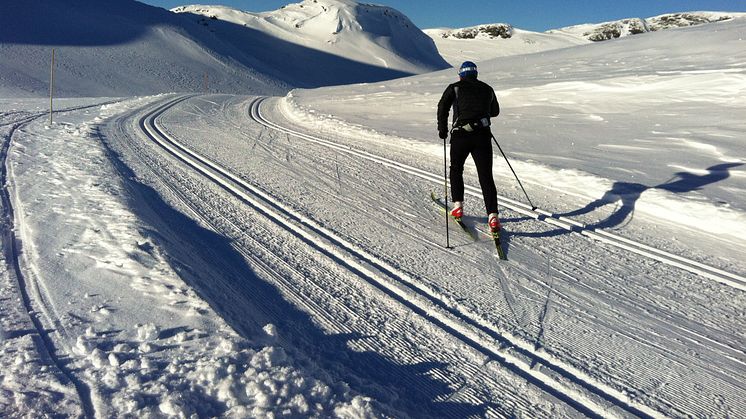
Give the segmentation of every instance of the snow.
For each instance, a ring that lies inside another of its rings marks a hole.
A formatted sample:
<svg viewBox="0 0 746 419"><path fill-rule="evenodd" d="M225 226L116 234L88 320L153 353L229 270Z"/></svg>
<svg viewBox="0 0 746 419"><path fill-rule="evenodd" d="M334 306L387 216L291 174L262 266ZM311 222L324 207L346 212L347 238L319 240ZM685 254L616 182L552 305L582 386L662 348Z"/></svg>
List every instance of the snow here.
<svg viewBox="0 0 746 419"><path fill-rule="evenodd" d="M18 237L25 244L21 259L26 283L35 290L32 299L40 304L30 316L39 316L42 324L55 325L50 331L36 331L22 313L14 314L13 306L3 309L3 354L4 376L0 390L5 394L2 412L45 415L51 412L74 416L84 412L74 386L53 370L64 370L90 392L90 411L97 416L148 416L160 413L183 417L192 415L237 417L273 415L331 415L336 409L365 413L371 411L368 403L332 387L303 371L280 347L272 346L281 332L269 324L251 341L239 336L180 277L173 262L162 251L165 235L144 224L130 206L131 192L99 141L98 124L111 116L152 101L152 97L100 105L65 114L51 125L43 118L15 133L9 155L8 177L13 179L12 189ZM45 354L44 339L54 342L55 350L67 353L64 364L54 365ZM34 113L43 101L11 100L4 104ZM2 296L10 301L14 293L6 271ZM27 394L36 394L42 402L31 404ZM80 106L81 101L67 100L61 106Z"/></svg>
<svg viewBox="0 0 746 419"><path fill-rule="evenodd" d="M746 13L735 13L700 11L682 13L669 13L647 18L633 18L616 21L591 24L582 24L548 31L549 34L562 34L575 36L592 41L604 41L654 31L658 31L724 21L735 19L742 19L746 17Z"/></svg>
<svg viewBox="0 0 746 419"><path fill-rule="evenodd" d="M731 241L746 234L745 203L740 198L745 190L743 166L745 156L737 135L744 127L739 111L744 105L746 77L740 64L744 62L742 33L746 24L741 20L716 24L717 31L702 27L651 34L615 43L592 45L486 61L480 66L481 78L494 86L504 112L496 122L496 136L517 160L514 164L526 184L550 185L560 191L593 200L602 198L618 182L620 193L627 186L641 185L640 197L634 201L636 213L657 216L690 229L700 229ZM423 143L431 155L443 154L428 138L434 116L431 105L454 76L450 71L378 85L329 88L323 96L314 91L295 90L287 97L286 113L319 127L331 125L352 135L361 125L382 135L393 134ZM513 175L502 165L496 168L507 184ZM650 165L651 156L661 164ZM609 205L619 200L607 197ZM701 219L718 221L702 223ZM720 54L721 49L733 52Z"/></svg>
<svg viewBox="0 0 746 419"><path fill-rule="evenodd" d="M203 29L168 11L133 1L117 0L104 3L92 0L77 0L71 3L48 0L41 0L30 3L17 1L5 2L0 9L0 57L0 95L35 97L49 95L48 83L52 47L56 53L56 95L69 97L92 96L121 96L167 92L203 90L208 74L208 90L277 94L287 88L285 84L271 76L254 70L244 53Z"/></svg>
<svg viewBox="0 0 746 419"><path fill-rule="evenodd" d="M201 71L154 73L127 66L115 71L111 62L137 44L98 27L59 30L74 40L92 40L87 30L108 34L93 48L61 47L62 57L76 56L86 71L60 65L60 89L69 94L124 96L57 99L53 123L48 120L46 99L25 98L44 91L44 62L50 41L39 38L27 44L3 38L1 49L28 56L0 62L0 128L2 168L2 264L0 279L0 416L179 417L745 417L746 245L746 156L742 142L746 81L743 19L642 34L600 44L525 33L537 50L508 44L515 54L479 61L480 77L495 87L502 109L492 129L539 210L531 211L507 166L495 152L495 171L509 262L497 262L493 242L483 237L485 218L473 168L467 168L466 224L480 235L475 242L453 228L450 249L444 249L443 217L428 195L443 193L443 144L435 135L435 106L445 86L456 78L452 69L407 78L295 91L268 99L249 94L285 92L289 84L314 87L330 81L312 75L303 80L299 67L274 74L271 63L225 59L249 25L266 25L266 32L317 47L330 25L348 33L328 55L348 58L355 42L364 43L401 72L429 71L414 43L394 43L410 22L391 9L346 1L317 0L260 15L210 6L208 15L176 16L131 2L112 8L112 28L131 28L137 11L166 25L141 35L144 57L185 42L163 66L198 61L236 71L214 87L233 94L201 94ZM61 16L101 16L102 7L85 1L79 9L54 8ZM24 22L31 14L15 4L6 6ZM481 56L493 40L470 44ZM200 93L140 95L182 89ZM199 48L205 35L215 48Z"/></svg>
<svg viewBox="0 0 746 419"><path fill-rule="evenodd" d="M432 38L441 54L447 62L457 69L463 61L484 61L495 58L534 53L586 44L591 42L573 34L558 33L554 34L534 32L511 27L511 34L510 38L495 37L483 32L479 29L495 25L481 25L477 27L454 29L427 29L423 31ZM474 31L478 32L474 38L458 38L453 35L465 32L469 33Z"/></svg>

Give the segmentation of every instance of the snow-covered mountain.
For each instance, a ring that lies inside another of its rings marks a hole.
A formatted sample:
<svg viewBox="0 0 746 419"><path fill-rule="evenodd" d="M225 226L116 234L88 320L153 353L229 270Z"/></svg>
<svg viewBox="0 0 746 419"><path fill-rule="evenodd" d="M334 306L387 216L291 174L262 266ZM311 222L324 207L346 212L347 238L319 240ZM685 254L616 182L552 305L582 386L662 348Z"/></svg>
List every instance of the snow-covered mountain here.
<svg viewBox="0 0 746 419"><path fill-rule="evenodd" d="M219 7L184 7L179 14L130 0L114 0L103 2L92 0L39 0L32 2L11 1L0 6L0 96L38 96L47 94L51 48L57 48L56 92L63 96L127 96L176 91L200 91L275 94L287 91L291 87L311 87L383 80L445 68L449 65L440 57L432 41L402 14L390 8L362 5L350 0L319 0L290 5L278 11L254 15Z"/></svg>
<svg viewBox="0 0 746 419"><path fill-rule="evenodd" d="M448 64L440 56L432 40L404 15L392 8L358 3L351 0L305 0L299 3L289 4L276 11L261 13L251 13L220 6L183 6L172 10L179 13L190 13L198 16L197 21L214 31L219 36L231 34L231 38L254 38L252 42L244 43L243 47L262 60L276 74L281 74L294 85L314 84L313 80L323 80L323 84L337 84L358 81L360 72L381 79L399 75L416 74L447 68ZM257 38L257 32L264 35Z"/></svg>
<svg viewBox="0 0 746 419"><path fill-rule="evenodd" d="M500 57L539 52L589 43L590 42L573 34L566 34L562 33L554 34L542 33L522 30L505 23L495 23L455 29L442 28L436 29L427 29L423 31L432 38L442 56L453 66L457 66L465 60L480 61Z"/></svg>
<svg viewBox="0 0 746 419"><path fill-rule="evenodd" d="M577 25L549 31L547 33L561 33L575 35L596 42L645 33L675 28L692 26L729 20L746 17L746 13L733 13L699 11L695 12L672 13L646 18L631 18L594 24Z"/></svg>
<svg viewBox="0 0 746 419"><path fill-rule="evenodd" d="M495 23L455 29L446 28L426 29L425 31L435 42L441 55L452 65L456 66L465 60L484 61L489 59L507 56L540 52L618 38L642 33L745 18L746 13L704 12L671 13L648 18L632 18L600 23L593 23L578 25L551 30L543 33L521 30L507 23Z"/></svg>

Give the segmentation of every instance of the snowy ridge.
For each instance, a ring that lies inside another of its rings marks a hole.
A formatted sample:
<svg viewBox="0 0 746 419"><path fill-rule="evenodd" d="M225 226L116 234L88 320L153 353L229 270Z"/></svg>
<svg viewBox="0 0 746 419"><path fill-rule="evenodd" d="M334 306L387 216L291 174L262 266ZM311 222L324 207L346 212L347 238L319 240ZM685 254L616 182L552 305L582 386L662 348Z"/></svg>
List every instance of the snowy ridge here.
<svg viewBox="0 0 746 419"><path fill-rule="evenodd" d="M56 49L56 95L66 97L95 96L125 96L174 92L215 92L275 94L285 93L291 87L313 87L384 80L448 68L430 39L405 16L393 9L347 1L306 2L288 6L275 12L252 14L217 6L195 6L178 8L176 13L130 0L112 0L105 3L93 0L76 0L74 7L54 0L42 0L34 2L10 2L0 7L0 92L4 96L43 96L49 93L49 70L52 48Z"/></svg>
<svg viewBox="0 0 746 419"><path fill-rule="evenodd" d="M217 91L281 93L288 86L268 73L263 74L253 68L250 58L242 51L176 14L132 0L114 0L103 2L92 0L76 0L72 3L49 0L30 2L7 2L0 6L0 56L0 96L48 96L51 49L56 48L56 72L55 95L65 97L98 96L124 96L179 91Z"/></svg>
<svg viewBox="0 0 746 419"><path fill-rule="evenodd" d="M519 29L507 24L489 24L459 29L428 29L424 30L434 41L440 53L452 66L457 67L464 61L469 60L478 62L500 57L533 53L570 47L591 42L575 35L562 33L554 34L534 32Z"/></svg>
<svg viewBox="0 0 746 419"><path fill-rule="evenodd" d="M735 19L742 19L746 17L746 13L733 13L700 11L696 12L672 13L646 18L632 18L594 24L577 25L548 31L548 33L561 33L570 34L596 42L645 33L670 29L727 21Z"/></svg>
<svg viewBox="0 0 746 419"><path fill-rule="evenodd" d="M500 57L541 52L650 32L746 18L746 13L706 12L686 12L665 14L645 19L641 18L632 18L600 23L581 24L563 28L550 30L542 33L523 30L506 23L487 24L455 29L446 28L428 29L424 30L435 42L440 53L452 66L457 66L465 60L482 61Z"/></svg>

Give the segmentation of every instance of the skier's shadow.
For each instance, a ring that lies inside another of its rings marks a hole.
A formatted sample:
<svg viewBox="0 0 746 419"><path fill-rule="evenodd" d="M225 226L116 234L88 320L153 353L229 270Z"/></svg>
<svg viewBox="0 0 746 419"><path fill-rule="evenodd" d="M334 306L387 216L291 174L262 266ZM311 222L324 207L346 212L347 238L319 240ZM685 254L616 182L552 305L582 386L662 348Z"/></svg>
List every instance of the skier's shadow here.
<svg viewBox="0 0 746 419"><path fill-rule="evenodd" d="M724 163L712 166L706 169L707 173L703 175L699 175L687 172L676 172L671 179L655 186L648 186L640 183L622 182L615 182L610 190L605 193L601 198L591 202L582 208L565 213L554 214L553 218L566 217L573 217L591 213L607 205L616 205L616 209L606 218L577 229L581 230L612 229L622 227L633 220L636 203L644 192L651 189L659 189L679 194L699 190L707 185L722 181L730 177L730 169L743 165L743 163ZM550 237L570 233L565 229L557 229L543 232L523 233L516 233L511 236L534 237ZM505 222L518 222L531 219L526 217L511 219L506 219Z"/></svg>

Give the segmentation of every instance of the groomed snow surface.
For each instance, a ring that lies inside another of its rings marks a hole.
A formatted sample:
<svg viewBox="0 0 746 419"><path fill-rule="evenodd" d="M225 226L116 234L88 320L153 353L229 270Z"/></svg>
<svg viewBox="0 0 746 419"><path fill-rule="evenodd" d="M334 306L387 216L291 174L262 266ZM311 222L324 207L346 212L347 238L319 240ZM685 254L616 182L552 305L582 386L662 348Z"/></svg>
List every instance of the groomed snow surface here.
<svg viewBox="0 0 746 419"><path fill-rule="evenodd" d="M284 98L217 94L168 94L144 97L63 99L50 124L43 99L0 98L3 263L0 291L0 416L19 417L472 417L746 417L746 150L742 143L746 105L746 22L738 20L480 62L480 77L495 87L503 110L492 129L539 210L532 211L496 149L495 168L508 262L497 261L493 242L482 235L486 221L473 167L467 167L467 224L481 237L475 242L451 225L451 249L444 248L444 219L429 194L442 197L443 143L435 137L434 108L443 90L456 77L451 70L391 81L292 92Z"/></svg>

